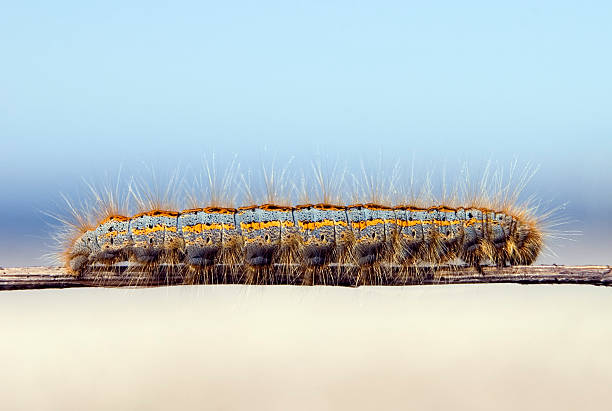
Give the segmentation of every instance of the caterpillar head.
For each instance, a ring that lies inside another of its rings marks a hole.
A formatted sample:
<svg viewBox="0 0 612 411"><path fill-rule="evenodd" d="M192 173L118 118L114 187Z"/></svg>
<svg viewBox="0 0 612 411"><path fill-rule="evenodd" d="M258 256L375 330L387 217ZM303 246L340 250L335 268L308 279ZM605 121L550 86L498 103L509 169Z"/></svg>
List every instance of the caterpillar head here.
<svg viewBox="0 0 612 411"><path fill-rule="evenodd" d="M99 248L96 238L95 231L89 230L80 235L73 243L70 249L66 254L66 267L69 272L74 274L78 274L82 272L90 261L92 255L98 252Z"/></svg>

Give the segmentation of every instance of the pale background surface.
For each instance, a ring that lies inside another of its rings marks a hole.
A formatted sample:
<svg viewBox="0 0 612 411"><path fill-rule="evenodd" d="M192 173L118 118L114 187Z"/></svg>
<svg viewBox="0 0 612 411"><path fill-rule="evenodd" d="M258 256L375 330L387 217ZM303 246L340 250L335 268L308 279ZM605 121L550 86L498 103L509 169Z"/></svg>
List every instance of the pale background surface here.
<svg viewBox="0 0 612 411"><path fill-rule="evenodd" d="M0 325L4 333L0 341L0 394L4 409L216 409L329 410L333 409L576 410L609 410L609 388L612 383L611 289L588 286L544 286L490 285L486 286L439 286L353 289L268 286L196 286L135 290L91 289L3 292L0 296Z"/></svg>

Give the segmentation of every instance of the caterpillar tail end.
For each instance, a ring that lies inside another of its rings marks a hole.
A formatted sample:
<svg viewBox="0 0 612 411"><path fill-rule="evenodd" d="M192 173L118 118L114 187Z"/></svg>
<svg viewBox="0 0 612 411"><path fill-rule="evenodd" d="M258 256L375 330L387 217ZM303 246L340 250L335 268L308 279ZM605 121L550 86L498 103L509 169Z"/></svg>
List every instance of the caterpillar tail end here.
<svg viewBox="0 0 612 411"><path fill-rule="evenodd" d="M543 235L541 229L538 227L537 222L527 222L509 239L506 247L506 251L508 255L508 259L511 265L530 265L534 263L539 255L543 247Z"/></svg>

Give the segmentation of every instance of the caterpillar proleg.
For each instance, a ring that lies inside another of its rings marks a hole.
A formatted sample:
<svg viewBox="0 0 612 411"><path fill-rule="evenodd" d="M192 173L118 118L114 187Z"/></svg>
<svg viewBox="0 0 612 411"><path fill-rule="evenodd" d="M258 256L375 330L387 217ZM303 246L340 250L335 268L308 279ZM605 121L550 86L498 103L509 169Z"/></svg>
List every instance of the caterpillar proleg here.
<svg viewBox="0 0 612 411"><path fill-rule="evenodd" d="M62 254L63 263L70 272L77 275L98 270L112 271L117 265L144 272L177 271L183 273L186 282L315 283L354 282L364 284L378 284L386 276L401 276L424 267L434 268L448 263L467 264L478 270L482 264L491 263L501 267L508 265L529 265L535 261L543 246L541 219L535 216L528 207L508 203L507 199L485 202L481 199L459 204L454 200L425 205L414 203L386 204L376 202L334 203L323 202L291 205L269 202L236 207L221 204L217 197L208 204L181 210L152 207L131 215L119 214L114 206L105 211L105 217L91 224L74 224Z"/></svg>

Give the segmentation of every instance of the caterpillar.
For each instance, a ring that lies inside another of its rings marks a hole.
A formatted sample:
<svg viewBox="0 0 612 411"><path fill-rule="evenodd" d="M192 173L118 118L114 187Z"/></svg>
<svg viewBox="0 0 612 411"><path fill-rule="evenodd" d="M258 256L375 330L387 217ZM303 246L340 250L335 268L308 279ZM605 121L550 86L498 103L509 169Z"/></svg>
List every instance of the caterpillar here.
<svg viewBox="0 0 612 411"><path fill-rule="evenodd" d="M64 265L70 273L77 275L98 270L108 270L127 262L129 269L147 272L178 270L184 273L186 282L218 281L256 283L313 283L319 281L337 282L348 275L351 281L372 284L381 283L384 276L397 272L419 271L419 267L435 267L455 261L470 265L480 271L481 264L492 263L498 266L533 264L543 247L543 234L539 220L525 209L504 205L497 208L476 205L456 206L437 204L426 207L413 204L388 205L373 203L339 204L326 203L306 204L292 206L266 203L235 208L211 205L178 211L159 208L145 210L131 216L111 212L103 219L92 225L81 224L68 240L61 254Z"/></svg>

